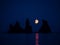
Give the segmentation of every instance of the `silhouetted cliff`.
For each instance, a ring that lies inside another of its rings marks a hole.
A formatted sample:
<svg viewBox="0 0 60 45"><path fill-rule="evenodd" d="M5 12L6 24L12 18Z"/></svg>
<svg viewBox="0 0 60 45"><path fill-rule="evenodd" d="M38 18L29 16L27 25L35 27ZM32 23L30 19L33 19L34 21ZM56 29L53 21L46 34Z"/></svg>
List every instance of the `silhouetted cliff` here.
<svg viewBox="0 0 60 45"><path fill-rule="evenodd" d="M16 23L13 27L11 23L10 25L9 28L10 26L9 31L11 33L23 33L24 32L19 23L20 22L16 22Z"/></svg>
<svg viewBox="0 0 60 45"><path fill-rule="evenodd" d="M23 29L20 25L18 21L15 22L17 23L13 26L12 24L9 25L9 29L8 33L32 33L32 27L29 22L29 19L26 19L25 25L25 29ZM47 21L46 20L42 20L42 25L38 32L43 33L50 33L51 31L50 27L49 26Z"/></svg>
<svg viewBox="0 0 60 45"><path fill-rule="evenodd" d="M18 21L15 22L17 23L13 26L12 24L9 25L9 29L8 33L31 33L32 32L32 28L29 22L29 19L26 20L26 25L24 30L20 25Z"/></svg>
<svg viewBox="0 0 60 45"><path fill-rule="evenodd" d="M14 31L14 27L11 23L9 26L9 30L8 33L11 33L9 32L13 33Z"/></svg>
<svg viewBox="0 0 60 45"><path fill-rule="evenodd" d="M29 22L29 19L26 20L25 32L28 33L32 33L32 27Z"/></svg>
<svg viewBox="0 0 60 45"><path fill-rule="evenodd" d="M42 24L43 23L41 27L38 32L43 33L50 33L51 31L51 30L49 26L47 21L46 20L42 20Z"/></svg>

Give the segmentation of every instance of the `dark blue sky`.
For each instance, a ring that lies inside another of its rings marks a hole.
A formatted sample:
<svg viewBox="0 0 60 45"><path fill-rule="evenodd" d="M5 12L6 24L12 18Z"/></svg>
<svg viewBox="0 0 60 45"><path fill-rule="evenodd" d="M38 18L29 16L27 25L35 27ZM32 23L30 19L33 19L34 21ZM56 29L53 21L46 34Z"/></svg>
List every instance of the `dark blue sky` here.
<svg viewBox="0 0 60 45"><path fill-rule="evenodd" d="M2 0L1 5L1 15L0 16L1 20L0 18L1 22L1 31L2 31L6 32L8 28L9 24L15 24L16 20L17 22L18 20L23 28L25 27L25 22L26 18L29 18L31 24L33 28L33 32L38 31L38 30L42 23L42 21L41 23L42 19L48 20L48 22L51 28L52 32L60 32L60 19L59 21L60 17L60 4L58 0ZM36 19L37 17L40 21L41 22L37 25L35 25L33 21L35 20L33 19Z"/></svg>

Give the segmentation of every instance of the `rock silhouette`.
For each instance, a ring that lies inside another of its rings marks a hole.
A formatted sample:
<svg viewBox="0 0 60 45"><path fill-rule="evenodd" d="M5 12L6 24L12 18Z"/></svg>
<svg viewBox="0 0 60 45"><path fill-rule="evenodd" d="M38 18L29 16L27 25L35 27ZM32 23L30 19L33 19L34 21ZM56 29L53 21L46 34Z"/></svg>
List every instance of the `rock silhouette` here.
<svg viewBox="0 0 60 45"><path fill-rule="evenodd" d="M18 21L17 21L14 27L15 32L20 33L24 32L23 31L23 30Z"/></svg>
<svg viewBox="0 0 60 45"><path fill-rule="evenodd" d="M51 31L51 30L49 26L47 21L46 20L42 20L43 23L41 27L38 32L43 33L50 33Z"/></svg>
<svg viewBox="0 0 60 45"><path fill-rule="evenodd" d="M8 33L31 33L32 31L32 27L30 26L29 19L26 20L26 25L24 30L20 25L18 21L15 22L17 23L13 26L12 24L9 25L9 29Z"/></svg>
<svg viewBox="0 0 60 45"><path fill-rule="evenodd" d="M23 33L24 32L20 25L18 21L17 21L15 25L13 27L11 23L10 25L9 32L12 33Z"/></svg>
<svg viewBox="0 0 60 45"><path fill-rule="evenodd" d="M7 32L11 33L9 32L13 33L14 32L14 28L12 24L10 24L9 27L9 31Z"/></svg>
<svg viewBox="0 0 60 45"><path fill-rule="evenodd" d="M31 26L28 18L27 17L25 24L25 29L23 29L20 25L18 21L15 22L17 23L13 26L12 24L9 25L9 29L8 33L32 33L32 26ZM51 31L50 27L49 26L47 21L46 20L42 20L42 24L43 23L41 27L38 32L41 33L50 33Z"/></svg>
<svg viewBox="0 0 60 45"><path fill-rule="evenodd" d="M28 33L32 33L32 27L29 22L29 19L26 20L25 32Z"/></svg>

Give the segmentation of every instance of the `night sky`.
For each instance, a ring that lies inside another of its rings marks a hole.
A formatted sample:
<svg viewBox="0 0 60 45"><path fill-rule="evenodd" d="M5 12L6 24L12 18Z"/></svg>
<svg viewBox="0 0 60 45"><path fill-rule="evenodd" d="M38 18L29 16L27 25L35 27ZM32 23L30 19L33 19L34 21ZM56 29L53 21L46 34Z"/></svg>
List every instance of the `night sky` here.
<svg viewBox="0 0 60 45"><path fill-rule="evenodd" d="M1 13L0 11L0 32L7 32L9 28L9 24L13 24L13 25L17 22L15 21L19 21L22 28L25 28L25 22L28 17L30 21L30 25L32 26L33 30L33 32L37 32L38 30L42 25L42 20L44 20L42 19L47 20L52 32L60 32L60 1L58 0L3 0L1 1L0 2L1 5L0 6ZM0 34L0 43L1 41L0 45L2 44L3 45L27 45L25 44L30 45L35 45L35 34L10 34L2 33L4 34ZM53 33L55 34L39 34L39 39L40 45L60 45L60 34ZM39 24L36 25L34 22L35 19L38 19L39 20Z"/></svg>
<svg viewBox="0 0 60 45"><path fill-rule="evenodd" d="M18 20L23 28L25 27L25 24L26 18L29 18L31 26L33 27L33 32L39 31L38 30L42 23L42 19L47 20L52 31L53 32L60 32L60 23L59 25L60 21L59 18L60 20L60 5L59 0L2 0L1 5L1 13L2 15L0 17L2 19L1 22L1 30L4 32L6 32L8 28L9 24L15 24L16 20L17 22ZM37 25L34 24L34 20L37 18L39 20L39 24Z"/></svg>

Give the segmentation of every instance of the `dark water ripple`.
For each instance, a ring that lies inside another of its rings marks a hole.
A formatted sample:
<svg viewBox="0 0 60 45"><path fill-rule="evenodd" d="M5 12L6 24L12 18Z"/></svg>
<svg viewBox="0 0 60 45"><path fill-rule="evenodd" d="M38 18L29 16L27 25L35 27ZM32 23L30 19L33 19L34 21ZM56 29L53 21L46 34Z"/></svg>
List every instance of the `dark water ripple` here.
<svg viewBox="0 0 60 45"><path fill-rule="evenodd" d="M1 32L0 37L0 45L35 45L35 40L36 42L35 38L35 34L37 33L25 34L2 34ZM60 45L60 33L55 33L43 34L39 33L39 45Z"/></svg>

